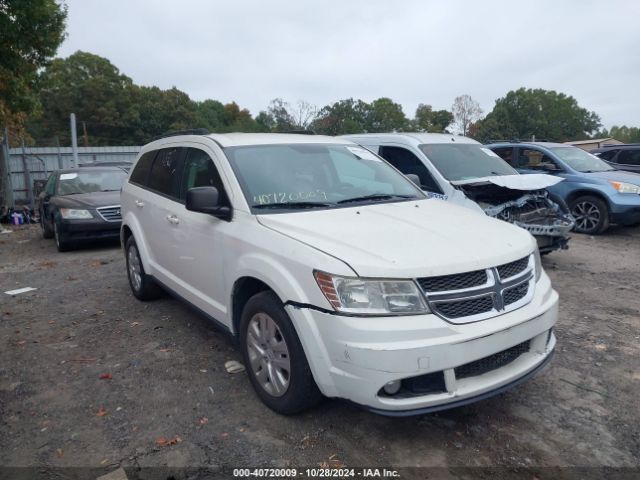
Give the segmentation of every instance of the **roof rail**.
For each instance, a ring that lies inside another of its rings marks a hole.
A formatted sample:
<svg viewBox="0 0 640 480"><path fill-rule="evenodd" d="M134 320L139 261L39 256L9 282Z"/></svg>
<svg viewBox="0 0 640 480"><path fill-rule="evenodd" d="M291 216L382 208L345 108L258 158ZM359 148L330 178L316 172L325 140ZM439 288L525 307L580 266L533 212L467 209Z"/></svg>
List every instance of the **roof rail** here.
<svg viewBox="0 0 640 480"><path fill-rule="evenodd" d="M517 139L489 139L486 143L486 144L499 143L518 143L521 141Z"/></svg>
<svg viewBox="0 0 640 480"><path fill-rule="evenodd" d="M206 135L210 133L207 129L201 128L195 129L190 129L170 131L164 133L153 138L152 141L167 137L182 135Z"/></svg>
<svg viewBox="0 0 640 480"><path fill-rule="evenodd" d="M602 147L610 148L613 147L617 147L636 146L640 146L640 143L630 143L616 144L612 144L604 143L606 144L602 144Z"/></svg>
<svg viewBox="0 0 640 480"><path fill-rule="evenodd" d="M511 139L490 139L486 142L487 144L494 143L528 143L547 142L551 142L553 141L545 138L526 139L522 139L515 138Z"/></svg>

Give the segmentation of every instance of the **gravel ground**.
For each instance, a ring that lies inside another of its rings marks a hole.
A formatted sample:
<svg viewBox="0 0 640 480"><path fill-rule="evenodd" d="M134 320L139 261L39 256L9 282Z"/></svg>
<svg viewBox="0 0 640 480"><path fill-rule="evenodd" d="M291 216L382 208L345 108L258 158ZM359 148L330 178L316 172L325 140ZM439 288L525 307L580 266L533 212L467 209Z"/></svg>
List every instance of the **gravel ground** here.
<svg viewBox="0 0 640 480"><path fill-rule="evenodd" d="M224 370L224 362L241 357L231 341L181 302L170 297L143 304L131 296L119 245L99 245L59 254L51 240L42 240L38 228L31 225L0 236L0 464L0 478L94 478L122 465L130 478L199 478L226 472L229 467L399 467L403 478L540 478L639 478L640 466L640 227L614 229L600 237L574 235L570 250L549 255L542 260L561 298L557 353L550 366L531 381L498 397L454 410L412 418L388 418L374 415L339 401L327 401L312 411L293 417L282 417L265 408L254 394L244 373L231 375ZM1 292L27 286L38 289L12 297ZM190 471L182 467L206 467L206 473ZM40 469L6 469L10 467L44 467ZM627 468L605 472L602 467Z"/></svg>

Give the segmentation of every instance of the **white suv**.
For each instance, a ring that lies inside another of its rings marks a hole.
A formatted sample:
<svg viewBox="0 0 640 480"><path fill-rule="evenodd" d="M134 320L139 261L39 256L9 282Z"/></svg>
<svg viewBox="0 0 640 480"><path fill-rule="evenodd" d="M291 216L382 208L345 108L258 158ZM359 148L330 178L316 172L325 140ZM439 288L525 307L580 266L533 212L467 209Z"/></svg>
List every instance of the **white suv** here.
<svg viewBox="0 0 640 480"><path fill-rule="evenodd" d="M558 298L540 264L535 239L523 229L425 196L414 184L375 154L345 139L291 134L171 135L144 146L122 193L122 236L131 291L140 300L154 299L165 288L186 300L238 339L250 381L264 404L285 415L309 408L324 396L345 398L379 413L403 415L439 410L486 398L529 378L547 363L556 344L552 328L558 314Z"/></svg>

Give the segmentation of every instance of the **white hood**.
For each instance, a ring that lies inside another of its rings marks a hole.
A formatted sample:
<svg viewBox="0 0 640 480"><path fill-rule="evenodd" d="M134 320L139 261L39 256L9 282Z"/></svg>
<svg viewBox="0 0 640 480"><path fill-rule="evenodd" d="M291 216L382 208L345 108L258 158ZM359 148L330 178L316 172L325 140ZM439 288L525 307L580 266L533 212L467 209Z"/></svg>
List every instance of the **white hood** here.
<svg viewBox="0 0 640 480"><path fill-rule="evenodd" d="M565 179L545 174L528 174L526 175L513 175L491 176L450 182L455 185L473 185L485 183L492 183L499 186L512 189L526 191L540 190L554 185Z"/></svg>
<svg viewBox="0 0 640 480"><path fill-rule="evenodd" d="M495 266L521 258L533 251L535 242L529 233L504 221L496 220L468 209L433 199L416 201L379 204L324 210L311 210L293 213L258 215L258 221L265 226L302 242L344 261L360 276L370 277L409 278L456 273Z"/></svg>

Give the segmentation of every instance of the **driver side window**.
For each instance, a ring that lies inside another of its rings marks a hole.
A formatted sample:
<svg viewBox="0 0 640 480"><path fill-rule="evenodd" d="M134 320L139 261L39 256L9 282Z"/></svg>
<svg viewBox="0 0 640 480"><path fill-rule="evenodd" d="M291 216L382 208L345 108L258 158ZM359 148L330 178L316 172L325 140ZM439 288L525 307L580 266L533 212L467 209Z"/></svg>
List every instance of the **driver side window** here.
<svg viewBox="0 0 640 480"><path fill-rule="evenodd" d="M186 192L190 189L195 187L212 186L217 188L221 201L221 205L229 205L228 196L227 198L221 178L212 160L207 153L202 150L194 148L188 148L183 172L180 193L180 200L186 201Z"/></svg>
<svg viewBox="0 0 640 480"><path fill-rule="evenodd" d="M520 149L520 153L518 158L517 167L518 168L537 170L562 170L562 168L550 157L541 151L533 149Z"/></svg>

